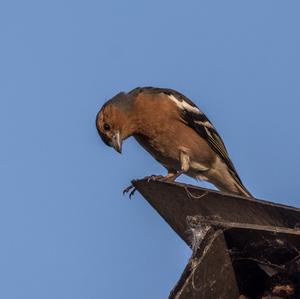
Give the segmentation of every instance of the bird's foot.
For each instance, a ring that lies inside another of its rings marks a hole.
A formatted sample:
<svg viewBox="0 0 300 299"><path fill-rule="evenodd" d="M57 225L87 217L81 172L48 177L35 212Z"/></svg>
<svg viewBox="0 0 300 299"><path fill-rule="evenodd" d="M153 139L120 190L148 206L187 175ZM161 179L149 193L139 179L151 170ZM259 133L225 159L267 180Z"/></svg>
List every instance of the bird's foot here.
<svg viewBox="0 0 300 299"><path fill-rule="evenodd" d="M129 199L131 199L131 198L134 194L136 192L136 188L132 185L129 186L123 190L123 195L127 194L128 192L129 194Z"/></svg>
<svg viewBox="0 0 300 299"><path fill-rule="evenodd" d="M166 175L168 176L156 175L150 175L152 176L147 176L143 178L146 180L148 181L146 182L155 181L166 182L170 182L173 181L173 177Z"/></svg>
<svg viewBox="0 0 300 299"><path fill-rule="evenodd" d="M174 180L177 176L174 176L173 174L171 175L164 176L160 175L153 175L147 176L142 179L147 180L147 182L153 181L168 182L173 182ZM129 186L123 190L123 195L129 193L129 197L131 200L131 198L135 193L137 189L132 185Z"/></svg>
<svg viewBox="0 0 300 299"><path fill-rule="evenodd" d="M160 175L149 175L151 176L147 176L143 178L143 180L147 180L147 182L154 181L159 181L164 177Z"/></svg>

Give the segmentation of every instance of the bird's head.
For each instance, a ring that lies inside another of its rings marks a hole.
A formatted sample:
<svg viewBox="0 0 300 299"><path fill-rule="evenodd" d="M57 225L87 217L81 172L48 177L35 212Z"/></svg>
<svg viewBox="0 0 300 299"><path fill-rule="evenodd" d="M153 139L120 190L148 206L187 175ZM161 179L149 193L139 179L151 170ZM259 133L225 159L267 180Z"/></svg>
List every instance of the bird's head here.
<svg viewBox="0 0 300 299"><path fill-rule="evenodd" d="M128 137L131 134L128 130L129 114L130 108L129 97L123 92L118 94L110 100L105 103L100 110L97 115L96 120L96 126L99 134L104 143L109 146L114 148L117 152L122 153L122 143L124 139Z"/></svg>

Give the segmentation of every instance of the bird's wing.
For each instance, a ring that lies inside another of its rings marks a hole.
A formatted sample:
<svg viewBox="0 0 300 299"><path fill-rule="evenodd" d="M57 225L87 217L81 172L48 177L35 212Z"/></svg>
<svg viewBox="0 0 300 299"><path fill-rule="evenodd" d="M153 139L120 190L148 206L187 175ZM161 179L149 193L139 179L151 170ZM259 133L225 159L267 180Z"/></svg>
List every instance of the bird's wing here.
<svg viewBox="0 0 300 299"><path fill-rule="evenodd" d="M222 139L213 125L203 112L189 99L187 97L176 91L167 89L163 92L168 95L169 99L173 101L178 107L181 115L182 120L190 127L194 129L199 135L207 141L210 146L223 161L225 162L233 176L235 176L238 182L243 186L240 178L229 156L226 148L224 143Z"/></svg>
<svg viewBox="0 0 300 299"><path fill-rule="evenodd" d="M241 180L228 154L227 150L223 141L213 125L212 124L202 111L198 107L198 112L196 111L197 107L196 105L192 106L193 109L188 109L188 107L181 109L182 118L187 125L191 127L203 138L207 141L210 146L217 154L226 164L228 168L229 172L236 182L244 191L248 196L252 197L251 193L246 189Z"/></svg>
<svg viewBox="0 0 300 299"><path fill-rule="evenodd" d="M196 131L201 137L205 139L214 151L218 154L231 170L236 171L232 162L229 157L227 150L224 143L222 139L210 121L202 111L198 108L198 113L195 113L196 110L190 111L187 109L181 109L181 116L185 123ZM197 108L195 105L195 109Z"/></svg>

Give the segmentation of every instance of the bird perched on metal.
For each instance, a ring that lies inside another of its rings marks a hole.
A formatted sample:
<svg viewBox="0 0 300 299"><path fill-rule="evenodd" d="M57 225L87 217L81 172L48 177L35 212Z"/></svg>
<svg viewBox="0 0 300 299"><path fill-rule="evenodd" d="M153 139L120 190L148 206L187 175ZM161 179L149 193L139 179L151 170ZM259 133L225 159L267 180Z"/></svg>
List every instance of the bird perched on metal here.
<svg viewBox="0 0 300 299"><path fill-rule="evenodd" d="M96 116L96 127L104 143L114 148L117 152L121 153L123 140L131 136L159 162L167 169L168 173L165 177L157 176L150 176L154 179L165 181L173 181L182 174L201 180L207 181L215 185L219 190L248 197L252 197L243 184L229 156L223 141L213 125L205 115L194 103L181 93L171 89L148 87L134 89L127 93L121 92L105 103Z"/></svg>

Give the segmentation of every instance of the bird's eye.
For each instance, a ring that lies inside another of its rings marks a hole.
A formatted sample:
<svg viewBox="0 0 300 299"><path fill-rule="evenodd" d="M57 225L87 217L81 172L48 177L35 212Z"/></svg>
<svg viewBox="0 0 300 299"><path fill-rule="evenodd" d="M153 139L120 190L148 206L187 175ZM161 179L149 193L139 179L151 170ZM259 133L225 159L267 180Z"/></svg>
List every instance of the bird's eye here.
<svg viewBox="0 0 300 299"><path fill-rule="evenodd" d="M110 130L110 125L106 123L104 125L104 130L106 131Z"/></svg>

